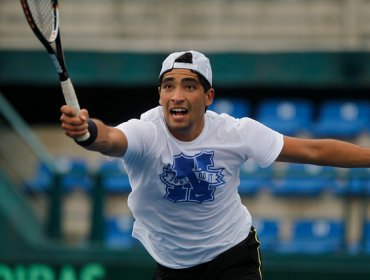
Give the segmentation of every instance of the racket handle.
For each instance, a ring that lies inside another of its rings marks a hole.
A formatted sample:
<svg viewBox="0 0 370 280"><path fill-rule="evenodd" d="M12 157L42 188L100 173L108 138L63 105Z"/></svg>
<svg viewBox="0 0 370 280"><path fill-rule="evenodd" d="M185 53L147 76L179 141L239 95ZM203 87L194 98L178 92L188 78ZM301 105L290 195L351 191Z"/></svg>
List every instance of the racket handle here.
<svg viewBox="0 0 370 280"><path fill-rule="evenodd" d="M74 110L77 116L80 114L80 108L79 104L74 88L70 79L69 77L67 80L61 82L62 91L67 105L71 106ZM86 134L76 139L78 141L83 141L87 140L90 136L89 132L86 133Z"/></svg>

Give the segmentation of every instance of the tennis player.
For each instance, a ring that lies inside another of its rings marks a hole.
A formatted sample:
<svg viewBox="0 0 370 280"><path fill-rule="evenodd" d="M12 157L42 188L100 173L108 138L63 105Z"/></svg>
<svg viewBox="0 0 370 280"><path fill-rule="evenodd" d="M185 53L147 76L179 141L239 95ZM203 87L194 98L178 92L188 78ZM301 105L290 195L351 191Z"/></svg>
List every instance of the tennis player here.
<svg viewBox="0 0 370 280"><path fill-rule="evenodd" d="M248 209L242 204L238 191L240 166L251 157L262 167L266 167L277 161L348 167L370 167L370 149L339 140L309 140L285 136L250 118L237 119L225 114L220 115L207 109L214 99L215 91L212 85L212 72L209 59L201 53L190 50L170 54L163 62L159 77L159 101L160 105L142 114L140 119L131 119L114 127L105 125L101 120L89 118L88 111L84 108L77 118L69 105L62 106L61 125L67 136L76 139L90 132L90 139L75 142L89 150L96 151L109 156L122 158L129 177L132 190L128 198L128 205L135 219L132 236L140 240L150 254L158 264L153 279L227 280L262 279L262 272L258 238Z"/></svg>

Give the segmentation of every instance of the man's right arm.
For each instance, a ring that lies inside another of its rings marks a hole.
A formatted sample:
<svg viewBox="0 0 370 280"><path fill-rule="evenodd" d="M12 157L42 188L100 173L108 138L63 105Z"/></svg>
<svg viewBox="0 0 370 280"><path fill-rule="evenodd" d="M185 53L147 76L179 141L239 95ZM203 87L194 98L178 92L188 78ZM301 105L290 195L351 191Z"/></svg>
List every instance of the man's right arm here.
<svg viewBox="0 0 370 280"><path fill-rule="evenodd" d="M96 126L96 139L91 143L82 146L91 151L96 151L108 156L117 157L122 157L125 153L127 149L127 139L122 131L114 127L109 126L105 124L101 121L97 119L89 119L89 115L87 109L82 109L79 116L76 116L72 108L67 105L61 106L61 112L62 114L60 119L62 123L61 126L64 131L66 135L73 139L76 139L85 135L88 131L88 120L93 121ZM90 137L94 137L93 133L90 132ZM75 141L78 143L80 141Z"/></svg>

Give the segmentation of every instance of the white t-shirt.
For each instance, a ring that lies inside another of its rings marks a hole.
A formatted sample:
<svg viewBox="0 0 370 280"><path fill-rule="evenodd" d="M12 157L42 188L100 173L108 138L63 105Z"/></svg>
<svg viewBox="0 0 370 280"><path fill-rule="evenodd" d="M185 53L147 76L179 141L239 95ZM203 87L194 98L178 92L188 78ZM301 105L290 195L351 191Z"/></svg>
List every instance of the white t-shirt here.
<svg viewBox="0 0 370 280"><path fill-rule="evenodd" d="M175 139L168 130L163 116L162 107L158 106L144 113L140 120L133 119L116 126L124 132L128 140L128 148L123 158L132 189L128 199L128 205L134 217L133 236L141 241L147 250L156 261L164 266L177 269L189 267L209 261L240 242L247 237L252 223L251 215L243 204L237 191L239 183L239 168L249 158L254 158L262 168L274 162L283 147L283 136L267 127L249 118L236 119L224 114L220 115L208 110L205 115L205 126L201 134L193 141L185 142Z"/></svg>

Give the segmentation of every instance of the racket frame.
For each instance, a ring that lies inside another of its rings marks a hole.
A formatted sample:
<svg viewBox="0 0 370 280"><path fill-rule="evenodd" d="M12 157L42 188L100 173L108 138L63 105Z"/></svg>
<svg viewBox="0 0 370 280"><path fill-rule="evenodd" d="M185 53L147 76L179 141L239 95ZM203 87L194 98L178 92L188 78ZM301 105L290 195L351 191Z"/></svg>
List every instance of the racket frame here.
<svg viewBox="0 0 370 280"><path fill-rule="evenodd" d="M30 27L36 36L46 49L55 68L59 76L60 82L65 81L69 78L69 74L65 63L64 52L62 47L61 40L59 25L59 17L58 0L49 0L52 4L54 21L53 28L50 38L46 39L38 27L32 16L30 7L27 0L20 0L25 15ZM52 46L51 43L55 43L55 50Z"/></svg>
<svg viewBox="0 0 370 280"><path fill-rule="evenodd" d="M80 108L78 100L72 83L66 66L62 44L61 39L59 24L59 17L58 0L50 0L52 6L53 16L53 20L54 18L52 31L50 36L47 40L40 30L33 18L30 7L27 0L20 0L24 13L28 23L35 35L45 48L46 49L53 64L59 76L59 79L61 83L61 86L65 101L69 105L74 109L76 115L78 116L80 112ZM83 136L76 139L80 141L83 141L89 138L90 134L88 133ZM52 46L53 43L55 46L55 50Z"/></svg>

